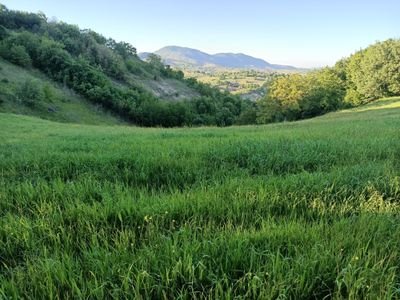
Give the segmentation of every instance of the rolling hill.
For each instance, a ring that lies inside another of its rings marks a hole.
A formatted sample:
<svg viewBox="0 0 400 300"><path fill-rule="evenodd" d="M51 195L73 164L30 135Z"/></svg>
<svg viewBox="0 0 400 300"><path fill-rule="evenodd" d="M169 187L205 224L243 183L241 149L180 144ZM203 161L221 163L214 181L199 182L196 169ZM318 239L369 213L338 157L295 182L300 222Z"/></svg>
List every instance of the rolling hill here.
<svg viewBox="0 0 400 300"><path fill-rule="evenodd" d="M251 69L269 71L293 71L297 69L296 67L286 65L272 64L264 60L240 53L224 53L210 54L194 49L185 47L173 46L168 46L153 52L162 58L166 64L176 67L197 69L202 68L237 69ZM143 53L139 53L139 57L145 60L148 56L150 54L145 52Z"/></svg>

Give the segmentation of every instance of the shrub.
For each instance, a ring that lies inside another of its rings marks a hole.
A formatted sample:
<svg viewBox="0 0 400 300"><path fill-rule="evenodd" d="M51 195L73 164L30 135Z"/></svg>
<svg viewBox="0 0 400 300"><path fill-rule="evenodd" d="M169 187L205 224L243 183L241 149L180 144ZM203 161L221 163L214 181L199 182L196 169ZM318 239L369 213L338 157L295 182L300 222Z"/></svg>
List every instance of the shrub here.
<svg viewBox="0 0 400 300"><path fill-rule="evenodd" d="M17 92L17 96L20 101L26 105L30 107L33 107L37 105L37 103L41 101L44 97L43 89L40 84L36 81L31 80L27 80L18 88Z"/></svg>
<svg viewBox="0 0 400 300"><path fill-rule="evenodd" d="M57 96L54 89L53 89L51 85L47 84L46 83L43 87L43 99L47 102L54 102L56 100Z"/></svg>

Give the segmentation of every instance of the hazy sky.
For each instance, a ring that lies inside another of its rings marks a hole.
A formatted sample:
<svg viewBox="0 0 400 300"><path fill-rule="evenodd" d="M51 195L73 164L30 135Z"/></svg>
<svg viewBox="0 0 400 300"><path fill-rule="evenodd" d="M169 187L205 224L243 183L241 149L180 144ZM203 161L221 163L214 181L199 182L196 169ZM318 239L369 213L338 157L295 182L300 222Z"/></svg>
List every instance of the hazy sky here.
<svg viewBox="0 0 400 300"><path fill-rule="evenodd" d="M211 53L224 52L244 53L262 58L272 63L289 64L301 67L315 67L332 64L339 59L380 40L400 37L400 0L250 0L243 1L213 0L142 0L138 1L118 0L109 1L99 0L0 0L4 4L9 8L34 12L43 11L49 18L55 17L59 20L78 25L82 28L90 28L108 37L129 42L135 46L139 52L157 50L163 46L174 45L190 47Z"/></svg>

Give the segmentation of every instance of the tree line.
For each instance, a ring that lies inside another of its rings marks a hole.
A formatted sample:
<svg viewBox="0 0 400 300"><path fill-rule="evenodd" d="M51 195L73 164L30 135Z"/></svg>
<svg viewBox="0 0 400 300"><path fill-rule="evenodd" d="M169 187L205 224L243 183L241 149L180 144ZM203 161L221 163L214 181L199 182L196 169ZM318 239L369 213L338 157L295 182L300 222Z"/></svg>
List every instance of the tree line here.
<svg viewBox="0 0 400 300"><path fill-rule="evenodd" d="M400 39L390 39L383 42L379 42L371 46L337 62L333 67L329 67L303 74L282 75L275 78L269 86L267 96L258 102L257 123L265 123L288 120L295 120L312 117L342 108L357 106L380 98L400 95Z"/></svg>

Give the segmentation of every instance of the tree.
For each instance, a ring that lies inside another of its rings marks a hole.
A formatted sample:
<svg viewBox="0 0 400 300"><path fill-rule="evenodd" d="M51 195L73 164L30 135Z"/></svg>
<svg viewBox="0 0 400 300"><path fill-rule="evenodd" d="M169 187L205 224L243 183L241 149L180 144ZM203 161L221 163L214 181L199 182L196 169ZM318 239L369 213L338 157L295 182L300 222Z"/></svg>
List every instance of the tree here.
<svg viewBox="0 0 400 300"><path fill-rule="evenodd" d="M0 40L6 39L5 38L9 35L6 28L4 26L0 25Z"/></svg>
<svg viewBox="0 0 400 300"><path fill-rule="evenodd" d="M321 69L304 75L294 74L276 78L270 86L268 95L263 99L258 102L259 109L258 118L258 123L265 123L284 120L293 120L315 116L338 109L342 106L343 100L345 93L345 85L343 80L337 75L335 71L329 68Z"/></svg>
<svg viewBox="0 0 400 300"><path fill-rule="evenodd" d="M237 118L235 122L235 124L240 125L244 125L255 124L257 119L257 111L256 107L248 107L244 110L243 110Z"/></svg>
<svg viewBox="0 0 400 300"><path fill-rule="evenodd" d="M156 69L160 70L164 68L164 65L162 61L162 58L158 55L151 53L150 53L147 58L146 61L152 66Z"/></svg>
<svg viewBox="0 0 400 300"><path fill-rule="evenodd" d="M2 43L0 46L0 56L1 56L6 59L15 64L26 67L30 66L32 62L31 59L24 46L20 45L10 45L6 43Z"/></svg>
<svg viewBox="0 0 400 300"><path fill-rule="evenodd" d="M356 105L366 102L372 99L389 96L400 95L400 40L391 39L384 42L380 42L356 53L349 58L346 65L346 71L348 87L348 92L346 96L346 101Z"/></svg>

